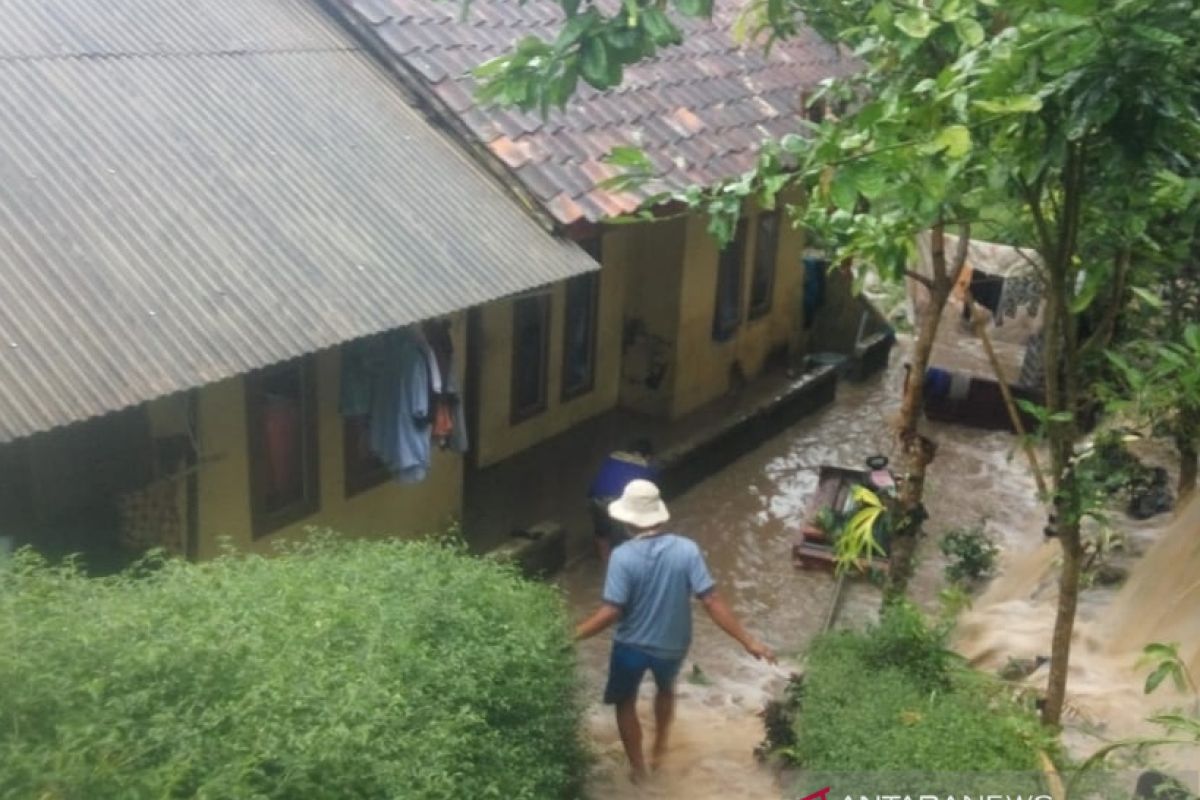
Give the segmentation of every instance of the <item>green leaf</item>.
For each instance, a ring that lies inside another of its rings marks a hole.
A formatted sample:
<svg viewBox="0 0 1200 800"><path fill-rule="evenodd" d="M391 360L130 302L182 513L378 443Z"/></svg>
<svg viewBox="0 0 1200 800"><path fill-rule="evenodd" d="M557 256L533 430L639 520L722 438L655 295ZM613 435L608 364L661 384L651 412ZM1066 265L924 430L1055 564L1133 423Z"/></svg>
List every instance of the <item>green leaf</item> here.
<svg viewBox="0 0 1200 800"><path fill-rule="evenodd" d="M1032 401L1020 398L1014 398L1016 405L1022 410L1028 414L1043 422L1048 418L1048 410L1043 406Z"/></svg>
<svg viewBox="0 0 1200 800"><path fill-rule="evenodd" d="M1188 347L1196 353L1200 353L1200 325L1192 324L1185 329L1184 335L1184 339Z"/></svg>
<svg viewBox="0 0 1200 800"><path fill-rule="evenodd" d="M833 179L830 189L830 198L836 207L848 212L853 212L857 204L859 195L852 170L844 168L838 170Z"/></svg>
<svg viewBox="0 0 1200 800"><path fill-rule="evenodd" d="M807 152L810 148L810 144L809 140L795 133L788 133L780 140L780 145L786 152L798 155Z"/></svg>
<svg viewBox="0 0 1200 800"><path fill-rule="evenodd" d="M568 18L576 16L580 4L580 0L560 0L560 4L563 9L565 14Z"/></svg>
<svg viewBox="0 0 1200 800"><path fill-rule="evenodd" d="M1156 295L1145 289L1140 287L1133 287L1132 292L1151 308L1160 310L1164 308L1164 303L1162 299Z"/></svg>
<svg viewBox="0 0 1200 800"><path fill-rule="evenodd" d="M1175 643L1169 643L1153 642L1146 645L1143 649L1143 657L1139 659L1139 663L1143 663L1147 660L1178 659L1178 645Z"/></svg>
<svg viewBox="0 0 1200 800"><path fill-rule="evenodd" d="M893 12L891 4L886 0L882 0L875 4L868 13L868 18L877 25L884 26L893 19Z"/></svg>
<svg viewBox="0 0 1200 800"><path fill-rule="evenodd" d="M681 14L692 17L707 18L712 15L712 0L674 0L675 6Z"/></svg>
<svg viewBox="0 0 1200 800"><path fill-rule="evenodd" d="M896 26L903 32L912 38L921 39L927 38L937 26L931 18L928 12L922 9L911 9L897 16L895 20Z"/></svg>
<svg viewBox="0 0 1200 800"><path fill-rule="evenodd" d="M885 193L888 187L888 172L877 165L869 164L856 171L855 182L859 192L869 200L876 200Z"/></svg>
<svg viewBox="0 0 1200 800"><path fill-rule="evenodd" d="M579 75L578 60L568 66L557 76L553 80L548 90L548 102L558 107L564 107L575 93Z"/></svg>
<svg viewBox="0 0 1200 800"><path fill-rule="evenodd" d="M972 145L971 133L967 127L962 125L952 125L942 129L932 142L936 151L946 150L947 155L953 158L961 158L970 152Z"/></svg>
<svg viewBox="0 0 1200 800"><path fill-rule="evenodd" d="M1071 302L1070 307L1071 314L1079 314L1086 310L1092 303L1096 297L1102 281L1091 276L1088 276L1092 279L1087 280L1082 289Z"/></svg>
<svg viewBox="0 0 1200 800"><path fill-rule="evenodd" d="M608 50L605 42L600 37L591 37L583 40L580 72L585 81L597 89L606 89L611 85L609 82L611 75Z"/></svg>
<svg viewBox="0 0 1200 800"><path fill-rule="evenodd" d="M1035 113L1041 110L1043 104L1040 98L1035 95L1019 95L995 100L978 100L973 105L984 112L998 114L1027 113Z"/></svg>
<svg viewBox="0 0 1200 800"><path fill-rule="evenodd" d="M652 171L653 167L649 159L641 148L630 146L616 146L603 158L604 162L623 168L647 171Z"/></svg>
<svg viewBox="0 0 1200 800"><path fill-rule="evenodd" d="M643 9L642 16L643 26L655 43L660 46L678 45L682 40L682 35L680 31L661 10L654 6L649 6Z"/></svg>
<svg viewBox="0 0 1200 800"><path fill-rule="evenodd" d="M1144 694L1152 694L1171 673L1174 665L1169 662L1159 665L1146 679L1144 690Z"/></svg>
<svg viewBox="0 0 1200 800"><path fill-rule="evenodd" d="M555 48L560 52L564 51L576 44L585 34L599 22L599 16L595 9L589 9L585 14L572 16L562 28L555 42Z"/></svg>
<svg viewBox="0 0 1200 800"><path fill-rule="evenodd" d="M955 30L960 40L970 47L976 47L983 43L986 37L985 31L981 24L975 19L968 17L963 17L956 20L954 23Z"/></svg>

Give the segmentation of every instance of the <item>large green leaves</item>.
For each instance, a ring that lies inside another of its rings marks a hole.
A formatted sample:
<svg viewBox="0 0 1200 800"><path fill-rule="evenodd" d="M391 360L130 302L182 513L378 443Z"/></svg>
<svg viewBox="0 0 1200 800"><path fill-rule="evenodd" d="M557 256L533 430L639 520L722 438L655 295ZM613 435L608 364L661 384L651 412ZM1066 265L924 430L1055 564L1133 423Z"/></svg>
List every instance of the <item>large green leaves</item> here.
<svg viewBox="0 0 1200 800"><path fill-rule="evenodd" d="M922 148L925 153L936 153L943 152L951 158L961 158L967 155L972 150L972 138L970 129L963 125L951 125L944 128L926 145Z"/></svg>
<svg viewBox="0 0 1200 800"><path fill-rule="evenodd" d="M608 53L608 48L604 40L599 38L590 38L583 43L580 65L581 76L593 86L601 90L613 84L613 73L610 68Z"/></svg>
<svg viewBox="0 0 1200 800"><path fill-rule="evenodd" d="M925 9L916 8L903 12L895 18L895 26L909 36L918 39L925 39L934 31L936 24Z"/></svg>

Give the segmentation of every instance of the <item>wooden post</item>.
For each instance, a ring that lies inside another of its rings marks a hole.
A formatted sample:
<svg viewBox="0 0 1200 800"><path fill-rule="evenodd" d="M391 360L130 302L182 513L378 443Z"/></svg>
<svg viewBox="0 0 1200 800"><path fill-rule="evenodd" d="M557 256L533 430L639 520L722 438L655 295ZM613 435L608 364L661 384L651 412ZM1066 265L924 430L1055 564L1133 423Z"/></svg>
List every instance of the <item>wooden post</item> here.
<svg viewBox="0 0 1200 800"><path fill-rule="evenodd" d="M987 309L976 304L968 293L968 301L972 307L972 328L981 340L1002 394L1004 402L1014 428L1021 439L1023 448L1030 463L1040 496L1045 498L1050 495L1037 459L1036 452L1028 438L1017 407L1011 393L1009 386L986 329L988 317Z"/></svg>

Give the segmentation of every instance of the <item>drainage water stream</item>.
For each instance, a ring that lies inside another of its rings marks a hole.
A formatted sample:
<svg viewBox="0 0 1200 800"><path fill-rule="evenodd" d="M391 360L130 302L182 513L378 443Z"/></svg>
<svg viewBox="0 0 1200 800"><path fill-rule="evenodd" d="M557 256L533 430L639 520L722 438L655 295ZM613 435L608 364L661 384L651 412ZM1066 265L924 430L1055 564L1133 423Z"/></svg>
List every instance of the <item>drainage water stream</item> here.
<svg viewBox="0 0 1200 800"><path fill-rule="evenodd" d="M581 644L579 653L588 694L596 699L589 712L589 729L599 760L589 790L594 798L780 798L793 796L773 773L757 764L752 752L763 736L759 710L792 672L808 641L821 629L834 591L829 573L796 571L790 562L790 548L822 463L857 467L870 454L891 452L889 418L895 413L902 375L898 353L888 374L862 385L842 384L835 404L805 419L671 503L673 529L698 541L720 588L750 630L776 649L782 660L776 668L753 660L714 626L697 605L693 647L682 669L672 744L662 769L646 787L631 786L611 710L599 703L610 645L607 633ZM1006 540L1040 541L1042 520L1024 464L1011 455L1013 437L939 425L932 433L942 446L927 483L933 533L990 515L989 530ZM580 620L598 604L603 576L597 560L586 558L561 578L573 616ZM847 581L836 625L859 625L875 616L879 591L863 581ZM926 554L914 580L913 597L931 604L941 583L941 561ZM649 742L651 681L645 681L640 706Z"/></svg>

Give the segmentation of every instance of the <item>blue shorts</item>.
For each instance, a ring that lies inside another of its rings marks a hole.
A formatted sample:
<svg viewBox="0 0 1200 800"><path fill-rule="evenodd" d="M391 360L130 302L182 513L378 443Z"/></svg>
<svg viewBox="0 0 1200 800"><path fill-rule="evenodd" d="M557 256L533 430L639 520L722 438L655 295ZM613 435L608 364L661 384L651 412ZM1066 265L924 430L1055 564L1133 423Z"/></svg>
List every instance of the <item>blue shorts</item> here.
<svg viewBox="0 0 1200 800"><path fill-rule="evenodd" d="M641 682L647 669L651 671L660 692L670 691L682 664L683 658L671 659L657 657L628 644L614 642L610 660L609 675L604 694L604 704L618 704L636 697Z"/></svg>

